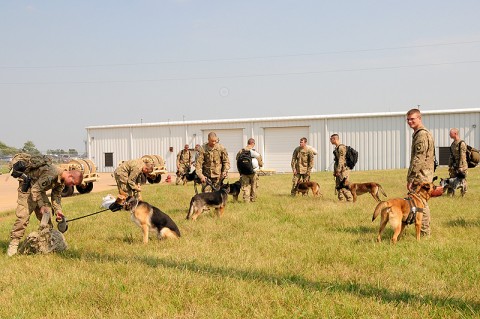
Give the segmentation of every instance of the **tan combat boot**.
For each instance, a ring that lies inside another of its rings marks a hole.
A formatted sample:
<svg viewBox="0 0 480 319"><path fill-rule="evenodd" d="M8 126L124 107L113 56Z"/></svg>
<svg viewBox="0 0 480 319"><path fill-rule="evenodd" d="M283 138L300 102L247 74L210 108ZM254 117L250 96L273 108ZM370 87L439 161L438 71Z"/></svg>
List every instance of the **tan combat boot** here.
<svg viewBox="0 0 480 319"><path fill-rule="evenodd" d="M9 245L7 252L7 256L10 257L11 257L17 254L18 251L19 241L18 239L12 239Z"/></svg>

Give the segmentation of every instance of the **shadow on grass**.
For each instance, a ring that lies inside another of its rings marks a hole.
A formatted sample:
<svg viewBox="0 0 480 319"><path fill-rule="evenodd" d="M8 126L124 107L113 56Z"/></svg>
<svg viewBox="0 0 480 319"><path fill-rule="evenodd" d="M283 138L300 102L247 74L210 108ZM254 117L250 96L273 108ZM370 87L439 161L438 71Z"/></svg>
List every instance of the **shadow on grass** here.
<svg viewBox="0 0 480 319"><path fill-rule="evenodd" d="M333 231L338 232L343 232L355 234L375 234L375 236L377 235L378 231L378 227L374 228L365 226L360 226L356 227L338 227L332 228Z"/></svg>
<svg viewBox="0 0 480 319"><path fill-rule="evenodd" d="M451 227L461 227L465 228L474 227L480 227L480 220L474 221L476 220L466 220L465 218L459 217L446 223L446 226Z"/></svg>
<svg viewBox="0 0 480 319"><path fill-rule="evenodd" d="M276 275L260 271L239 270L234 268L220 267L209 265L203 265L196 262L167 260L162 258L141 256L129 258L118 255L104 255L96 253L77 251L79 250L68 250L59 255L65 258L106 262L123 263L126 261L136 261L152 268L166 268L192 272L192 274L201 274L206 276L230 278L238 280L257 282L259 281L276 286L290 286L294 285L304 290L311 291L319 291L337 293L348 293L363 298L376 298L384 303L392 303L397 306L400 303L409 304L413 303L418 305L427 304L438 307L444 307L450 310L453 308L471 315L477 315L480 311L480 303L473 301L468 301L457 298L447 297L439 297L427 294L422 296L406 291L391 291L386 288L382 288L375 285L358 283L352 280L343 282L335 280L330 282L326 281L322 282L312 281L295 274Z"/></svg>

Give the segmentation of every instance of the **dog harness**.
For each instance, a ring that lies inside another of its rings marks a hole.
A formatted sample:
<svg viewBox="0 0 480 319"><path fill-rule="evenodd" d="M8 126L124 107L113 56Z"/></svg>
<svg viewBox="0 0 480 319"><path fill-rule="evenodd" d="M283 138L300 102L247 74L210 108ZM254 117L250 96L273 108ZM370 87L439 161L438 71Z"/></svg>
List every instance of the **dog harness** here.
<svg viewBox="0 0 480 319"><path fill-rule="evenodd" d="M409 214L405 220L402 220L402 223L406 225L408 225L413 224L416 219L417 212L424 212L424 209L416 206L415 205L413 198L410 196L406 198L403 199L409 202L410 210ZM419 196L414 193L411 193L411 194L419 199L423 202L421 198L417 197Z"/></svg>

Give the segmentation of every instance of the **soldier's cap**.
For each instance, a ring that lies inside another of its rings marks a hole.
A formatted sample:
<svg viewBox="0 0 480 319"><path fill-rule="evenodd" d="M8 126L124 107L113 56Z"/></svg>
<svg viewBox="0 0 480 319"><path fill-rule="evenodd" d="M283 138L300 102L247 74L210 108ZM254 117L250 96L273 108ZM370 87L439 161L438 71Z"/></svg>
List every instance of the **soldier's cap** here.
<svg viewBox="0 0 480 319"><path fill-rule="evenodd" d="M142 157L143 162L149 164L154 164L154 163L153 159L152 159L148 157L144 157L143 159Z"/></svg>

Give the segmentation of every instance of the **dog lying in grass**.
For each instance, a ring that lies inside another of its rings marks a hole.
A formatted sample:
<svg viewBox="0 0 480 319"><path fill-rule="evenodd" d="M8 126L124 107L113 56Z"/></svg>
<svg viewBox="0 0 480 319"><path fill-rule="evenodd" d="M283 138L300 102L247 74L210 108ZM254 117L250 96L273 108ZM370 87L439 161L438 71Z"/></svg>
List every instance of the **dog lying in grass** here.
<svg viewBox="0 0 480 319"><path fill-rule="evenodd" d="M218 216L222 217L224 213L224 209L228 198L228 194L230 190L230 186L228 183L221 185L220 189L212 192L204 193L200 193L192 197L190 204L189 210L187 214L186 219L196 220L201 213L205 210L211 208L215 208Z"/></svg>
<svg viewBox="0 0 480 319"><path fill-rule="evenodd" d="M346 188L350 190L352 194L353 198L353 202L356 202L358 196L368 193L370 193L373 198L378 202L381 201L379 197L379 191L384 195L382 196L388 197L380 184L374 182L360 183L350 183L344 178L339 184L336 188L338 190L342 188Z"/></svg>
<svg viewBox="0 0 480 319"><path fill-rule="evenodd" d="M310 190L311 190L314 197L321 195L320 191L320 187L318 183L313 181L309 181L307 182L301 182L296 185L295 190L296 194L300 194L301 192L302 196L304 196L308 195L309 191Z"/></svg>
<svg viewBox="0 0 480 319"><path fill-rule="evenodd" d="M152 231L156 232L158 239L177 238L181 237L180 231L174 221L166 214L156 207L151 205L132 196L126 197L120 194L117 199L119 205L122 205L125 210L130 211L131 215L131 220L141 228L143 233L143 243L147 245L149 238L149 232Z"/></svg>

